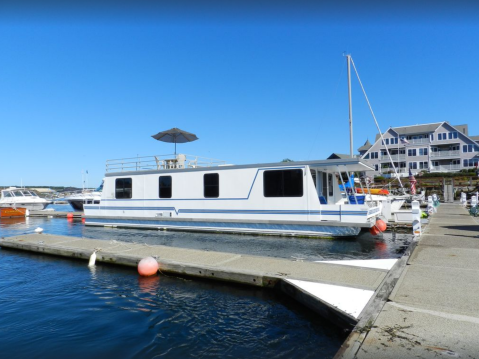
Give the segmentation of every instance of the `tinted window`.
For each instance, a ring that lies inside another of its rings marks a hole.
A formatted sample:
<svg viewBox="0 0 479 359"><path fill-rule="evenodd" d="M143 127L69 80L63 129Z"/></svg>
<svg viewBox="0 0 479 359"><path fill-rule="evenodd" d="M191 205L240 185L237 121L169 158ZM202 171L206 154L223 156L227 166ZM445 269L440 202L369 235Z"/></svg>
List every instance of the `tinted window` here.
<svg viewBox="0 0 479 359"><path fill-rule="evenodd" d="M172 196L172 177L170 176L160 176L159 179L159 197L162 198L171 198Z"/></svg>
<svg viewBox="0 0 479 359"><path fill-rule="evenodd" d="M303 197L303 171L300 169L295 169L293 170L281 170L265 171L263 176L264 184L264 197Z"/></svg>
<svg viewBox="0 0 479 359"><path fill-rule="evenodd" d="M132 179L130 178L117 178L115 182L115 198L119 199L126 198L132 198Z"/></svg>
<svg viewBox="0 0 479 359"><path fill-rule="evenodd" d="M207 198L215 198L219 197L219 176L216 172L211 174L205 174L204 177L204 197Z"/></svg>

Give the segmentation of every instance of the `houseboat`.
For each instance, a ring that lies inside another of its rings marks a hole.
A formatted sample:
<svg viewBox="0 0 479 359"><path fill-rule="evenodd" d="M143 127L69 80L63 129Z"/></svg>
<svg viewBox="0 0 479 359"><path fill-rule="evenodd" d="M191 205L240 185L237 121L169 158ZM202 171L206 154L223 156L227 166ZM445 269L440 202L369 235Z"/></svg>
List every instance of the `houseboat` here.
<svg viewBox="0 0 479 359"><path fill-rule="evenodd" d="M360 204L336 204L342 199L338 184L338 174L349 171L361 172L372 169L366 161L356 158L243 165L230 165L224 162L180 154L173 156L156 156L114 160L107 161L103 189L99 204L84 204L85 225L97 226L145 228L163 230L174 230L305 236L310 237L331 237L356 236L362 228L367 229L375 225L376 219L381 214L381 208L372 202Z"/></svg>

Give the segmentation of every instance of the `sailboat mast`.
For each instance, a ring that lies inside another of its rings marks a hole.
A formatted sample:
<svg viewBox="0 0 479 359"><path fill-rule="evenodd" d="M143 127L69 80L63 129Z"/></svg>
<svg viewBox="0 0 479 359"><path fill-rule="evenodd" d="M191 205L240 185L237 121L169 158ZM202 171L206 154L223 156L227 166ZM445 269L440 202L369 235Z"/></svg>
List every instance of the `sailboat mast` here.
<svg viewBox="0 0 479 359"><path fill-rule="evenodd" d="M351 83L351 76L350 67L351 57L350 55L346 55L347 59L347 68L348 84L348 88L349 108L349 119L350 139L350 153L351 159L353 156L353 135L352 114L352 104Z"/></svg>

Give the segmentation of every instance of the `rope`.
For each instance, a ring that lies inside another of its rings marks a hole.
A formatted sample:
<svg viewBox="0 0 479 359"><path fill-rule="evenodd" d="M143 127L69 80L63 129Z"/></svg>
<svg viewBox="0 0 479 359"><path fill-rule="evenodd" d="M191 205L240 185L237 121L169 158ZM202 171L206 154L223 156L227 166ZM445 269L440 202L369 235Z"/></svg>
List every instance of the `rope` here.
<svg viewBox="0 0 479 359"><path fill-rule="evenodd" d="M373 111L366 93L362 83L359 76L358 72L356 68L353 60L351 56L351 62L352 64L358 79L360 85L368 105L371 113L374 120L379 133L384 144L384 138L377 121ZM404 188L395 167L388 149L388 145L385 145L386 151L390 160L397 178L402 188Z"/></svg>

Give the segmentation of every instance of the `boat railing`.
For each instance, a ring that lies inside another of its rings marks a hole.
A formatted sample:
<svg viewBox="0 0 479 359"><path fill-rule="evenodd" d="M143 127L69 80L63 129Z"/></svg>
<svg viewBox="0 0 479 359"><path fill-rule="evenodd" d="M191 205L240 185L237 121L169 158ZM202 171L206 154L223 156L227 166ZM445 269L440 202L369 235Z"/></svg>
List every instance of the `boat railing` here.
<svg viewBox="0 0 479 359"><path fill-rule="evenodd" d="M198 156L183 154L171 154L167 155L161 155L138 157L106 160L106 173L121 172L156 170L179 169L191 168L210 167L227 165L226 161Z"/></svg>

